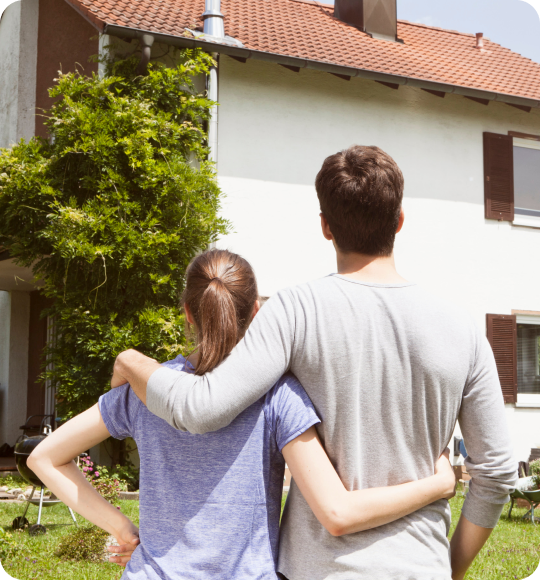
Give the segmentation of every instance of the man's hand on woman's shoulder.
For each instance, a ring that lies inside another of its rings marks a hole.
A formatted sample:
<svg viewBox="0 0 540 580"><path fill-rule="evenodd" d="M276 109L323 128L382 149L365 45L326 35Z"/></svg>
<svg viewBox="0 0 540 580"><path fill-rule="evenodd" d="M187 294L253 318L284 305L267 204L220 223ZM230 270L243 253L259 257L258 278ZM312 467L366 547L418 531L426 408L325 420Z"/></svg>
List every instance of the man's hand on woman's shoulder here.
<svg viewBox="0 0 540 580"><path fill-rule="evenodd" d="M133 349L129 349L120 353L117 357L113 369L113 374L111 380L111 387L115 388L125 384L129 383L132 389L145 405L146 403L146 388L148 380L153 373L161 366L157 361Z"/></svg>

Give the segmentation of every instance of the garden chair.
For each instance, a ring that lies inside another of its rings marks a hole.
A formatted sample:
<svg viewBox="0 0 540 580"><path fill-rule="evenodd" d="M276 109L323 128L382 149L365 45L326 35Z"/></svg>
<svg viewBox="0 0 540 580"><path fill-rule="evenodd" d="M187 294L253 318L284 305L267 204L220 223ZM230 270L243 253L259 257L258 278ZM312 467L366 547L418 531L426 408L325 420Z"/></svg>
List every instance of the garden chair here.
<svg viewBox="0 0 540 580"><path fill-rule="evenodd" d="M517 499L523 499L529 504L530 510L521 518L524 519L529 518L533 524L535 524L534 509L540 505L540 490L528 491L525 489L532 478L527 477L519 480L518 486L510 496L511 500L511 505L508 513L508 517L510 519L514 503Z"/></svg>

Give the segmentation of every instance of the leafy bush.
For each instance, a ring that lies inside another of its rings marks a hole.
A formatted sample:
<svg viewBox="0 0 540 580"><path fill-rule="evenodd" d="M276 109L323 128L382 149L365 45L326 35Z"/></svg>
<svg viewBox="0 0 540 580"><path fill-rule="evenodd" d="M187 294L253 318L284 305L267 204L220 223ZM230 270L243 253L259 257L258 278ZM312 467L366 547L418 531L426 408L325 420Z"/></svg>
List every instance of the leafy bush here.
<svg viewBox="0 0 540 580"><path fill-rule="evenodd" d="M207 74L213 62L209 55L197 49L182 51L174 69L152 62L145 76L136 76L137 57L109 64L108 75L85 77L78 73L59 74L56 85L49 91L56 103L46 114L50 140L35 138L0 151L0 245L5 247L18 265L31 268L51 306L42 314L55 318L55 338L48 351L50 365L43 375L57 390L58 412L65 420L92 406L107 389L116 354L133 347L163 362L185 351L184 318L178 303L184 284L185 270L191 259L227 230L228 224L218 217L221 193L217 184L214 165L207 161L207 138L205 129L213 103L196 91L192 79ZM122 464L121 453L113 461Z"/></svg>
<svg viewBox="0 0 540 580"><path fill-rule="evenodd" d="M116 474L110 475L108 468L101 466L94 466L90 456L81 459L81 463L80 468L83 472L86 478L104 499L116 505L121 491L127 491L127 482L118 478Z"/></svg>
<svg viewBox="0 0 540 580"><path fill-rule="evenodd" d="M113 469L113 473L111 475L112 478L122 481L126 482L128 491L137 491L139 488L139 482L140 470L132 464L122 466L117 464Z"/></svg>
<svg viewBox="0 0 540 580"><path fill-rule="evenodd" d="M532 461L529 465L529 472L532 477L533 477L533 481L535 485L535 489L539 489L540 491L540 459L539 459Z"/></svg>
<svg viewBox="0 0 540 580"><path fill-rule="evenodd" d="M19 476L5 475L0 475L0 487L5 486L9 488L26 488L28 484L23 478Z"/></svg>
<svg viewBox="0 0 540 580"><path fill-rule="evenodd" d="M68 534L60 543L56 552L56 556L65 561L79 561L102 562L106 552L105 548L107 539L109 535L106 531L94 526L78 529Z"/></svg>

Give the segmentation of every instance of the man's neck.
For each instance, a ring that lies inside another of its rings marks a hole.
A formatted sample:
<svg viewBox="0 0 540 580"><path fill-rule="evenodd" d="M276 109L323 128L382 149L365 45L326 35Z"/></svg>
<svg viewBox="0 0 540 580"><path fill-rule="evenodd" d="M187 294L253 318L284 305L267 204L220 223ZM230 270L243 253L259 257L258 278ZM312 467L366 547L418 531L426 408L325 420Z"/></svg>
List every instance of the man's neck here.
<svg viewBox="0 0 540 580"><path fill-rule="evenodd" d="M394 258L393 254L385 257L371 256L355 253L343 253L337 250L337 268L338 274L357 280L369 283L388 284L405 283L407 282L396 270Z"/></svg>

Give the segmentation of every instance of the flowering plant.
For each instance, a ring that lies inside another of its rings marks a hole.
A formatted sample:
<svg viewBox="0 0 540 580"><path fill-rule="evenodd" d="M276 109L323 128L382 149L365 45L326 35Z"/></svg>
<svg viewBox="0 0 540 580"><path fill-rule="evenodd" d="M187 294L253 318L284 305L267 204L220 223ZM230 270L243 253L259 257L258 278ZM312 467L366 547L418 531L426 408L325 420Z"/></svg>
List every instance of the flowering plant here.
<svg viewBox="0 0 540 580"><path fill-rule="evenodd" d="M107 468L103 466L95 466L90 456L81 458L80 466L79 466L86 478L104 499L114 504L118 499L120 491L127 491L127 483L124 481L113 476L110 476Z"/></svg>

